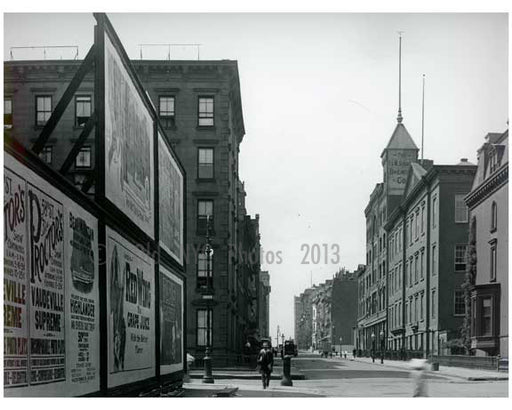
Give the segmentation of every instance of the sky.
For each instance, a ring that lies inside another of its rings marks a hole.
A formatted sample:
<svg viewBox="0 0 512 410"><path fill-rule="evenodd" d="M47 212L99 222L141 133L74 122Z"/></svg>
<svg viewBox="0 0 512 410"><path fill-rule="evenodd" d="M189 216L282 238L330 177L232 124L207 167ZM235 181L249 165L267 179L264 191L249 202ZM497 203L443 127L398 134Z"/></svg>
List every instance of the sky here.
<svg viewBox="0 0 512 410"><path fill-rule="evenodd" d="M403 31L402 54L402 106L403 122L417 145L421 146L422 75L425 74L425 123L424 156L438 164L457 164L463 157L476 164L476 153L488 132L503 132L508 126L508 14L441 14L269 13L124 14L108 13L109 17L129 56L134 59L140 58L140 44L169 43L199 43L201 60L233 59L238 61L244 119L246 134L240 148L240 178L245 181L247 211L260 216L263 270L270 271L270 333L275 338L278 324L286 338L293 337L293 296L332 277L342 267L352 270L365 261L365 226L364 211L375 184L382 181L381 153L387 144L396 124L398 101L398 31ZM83 58L92 44L94 20L92 14L10 14L4 14L4 60L10 60L10 47L61 45L79 46L79 58ZM41 50L12 49L14 59L43 59ZM143 58L167 58L167 49L143 48ZM173 58L196 58L196 48L173 49ZM74 58L74 49L60 49L56 55L48 51L47 58Z"/></svg>

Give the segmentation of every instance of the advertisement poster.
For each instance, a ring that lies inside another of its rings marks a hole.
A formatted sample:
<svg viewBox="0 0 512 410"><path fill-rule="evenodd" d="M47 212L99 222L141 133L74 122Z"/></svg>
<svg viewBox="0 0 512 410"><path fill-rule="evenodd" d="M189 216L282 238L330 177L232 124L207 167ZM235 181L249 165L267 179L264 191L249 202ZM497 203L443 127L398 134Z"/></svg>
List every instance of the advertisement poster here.
<svg viewBox="0 0 512 410"><path fill-rule="evenodd" d="M30 332L30 381L31 385L56 382L65 380L66 376L65 367L66 356L65 341L65 323L64 312L65 308L64 258L64 212L62 203L29 182L27 186L27 206L29 218L28 223L29 274L28 301Z"/></svg>
<svg viewBox="0 0 512 410"><path fill-rule="evenodd" d="M50 184L9 155L4 153L4 214L6 219L4 241L4 396L75 396L99 390L99 320L97 219Z"/></svg>
<svg viewBox="0 0 512 410"><path fill-rule="evenodd" d="M91 384L99 389L99 311L98 294L99 290L98 265L98 234L97 219L85 212L73 203L66 204L65 221L66 288L67 299L66 322L67 327L66 334L68 343L67 354L67 378L72 383L86 388Z"/></svg>
<svg viewBox="0 0 512 410"><path fill-rule="evenodd" d="M27 289L27 245L26 224L27 216L26 193L26 183L24 179L5 167L4 172L4 387L10 387L23 386L28 384L28 347L27 300L29 296Z"/></svg>
<svg viewBox="0 0 512 410"><path fill-rule="evenodd" d="M105 195L114 204L150 237L154 239L154 212L153 208L154 172L153 143L153 120L113 45L106 34L105 39Z"/></svg>
<svg viewBox="0 0 512 410"><path fill-rule="evenodd" d="M107 269L107 300L108 326L108 381L109 387L115 386L144 379L155 375L155 324L154 311L155 307L154 272L154 261L147 255L111 229L107 227L106 235Z"/></svg>
<svg viewBox="0 0 512 410"><path fill-rule="evenodd" d="M159 219L159 225L160 245L181 264L183 263L183 176L176 162L173 158L160 133L159 136L159 159Z"/></svg>
<svg viewBox="0 0 512 410"><path fill-rule="evenodd" d="M162 266L160 266L160 306L161 328L161 339L160 343L161 349L161 361L160 370L161 374L166 374L178 371L184 369L183 356L183 281Z"/></svg>

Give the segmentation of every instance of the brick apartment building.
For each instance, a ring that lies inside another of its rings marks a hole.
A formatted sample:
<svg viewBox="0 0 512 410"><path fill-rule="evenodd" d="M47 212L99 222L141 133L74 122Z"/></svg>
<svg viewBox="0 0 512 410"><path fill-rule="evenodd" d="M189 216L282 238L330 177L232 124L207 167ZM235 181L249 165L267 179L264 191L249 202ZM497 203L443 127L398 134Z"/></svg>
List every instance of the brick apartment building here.
<svg viewBox="0 0 512 410"><path fill-rule="evenodd" d="M239 149L245 134L237 62L228 60L216 61L172 61L141 60L132 62L142 83L154 105L168 138L186 171L186 238L185 259L187 275L186 309L187 315L186 328L187 352L200 357L209 344L218 360L238 360L248 336L258 339L258 314L259 260L246 261L241 256L240 249L256 248L259 256L259 220L246 215L244 203L245 191L238 174ZM82 61L58 60L4 62L4 129L29 148L34 143ZM68 153L94 111L94 86L92 72L85 78L41 154L42 158L54 169L59 169ZM67 176L80 188L94 170L95 157L93 136L88 138ZM207 268L206 257L202 250L206 241L207 220L209 221L213 251L211 269ZM87 193L93 194L93 186Z"/></svg>

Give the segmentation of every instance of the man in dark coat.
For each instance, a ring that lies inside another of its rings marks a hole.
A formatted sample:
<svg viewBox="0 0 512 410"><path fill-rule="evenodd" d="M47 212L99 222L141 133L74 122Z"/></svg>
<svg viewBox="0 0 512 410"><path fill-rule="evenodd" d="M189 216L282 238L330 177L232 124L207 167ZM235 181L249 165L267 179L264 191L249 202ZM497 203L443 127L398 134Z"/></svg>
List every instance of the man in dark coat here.
<svg viewBox="0 0 512 410"><path fill-rule="evenodd" d="M260 367L260 371L262 379L263 389L265 389L269 386L270 378L273 368L273 355L270 347L270 343L265 340L262 345L262 348L259 353L258 358L258 364Z"/></svg>

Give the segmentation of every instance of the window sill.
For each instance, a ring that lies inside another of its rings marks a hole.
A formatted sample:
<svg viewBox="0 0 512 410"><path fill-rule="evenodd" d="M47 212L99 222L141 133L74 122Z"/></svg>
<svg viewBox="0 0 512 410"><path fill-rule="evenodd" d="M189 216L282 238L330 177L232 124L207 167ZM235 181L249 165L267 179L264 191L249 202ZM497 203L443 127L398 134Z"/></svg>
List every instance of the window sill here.
<svg viewBox="0 0 512 410"><path fill-rule="evenodd" d="M214 126L202 126L198 125L197 127L196 125L196 129L202 131L208 131L206 130L215 131L216 129L217 128L213 125Z"/></svg>
<svg viewBox="0 0 512 410"><path fill-rule="evenodd" d="M196 178L196 182L199 183L216 183L216 179L214 178Z"/></svg>

